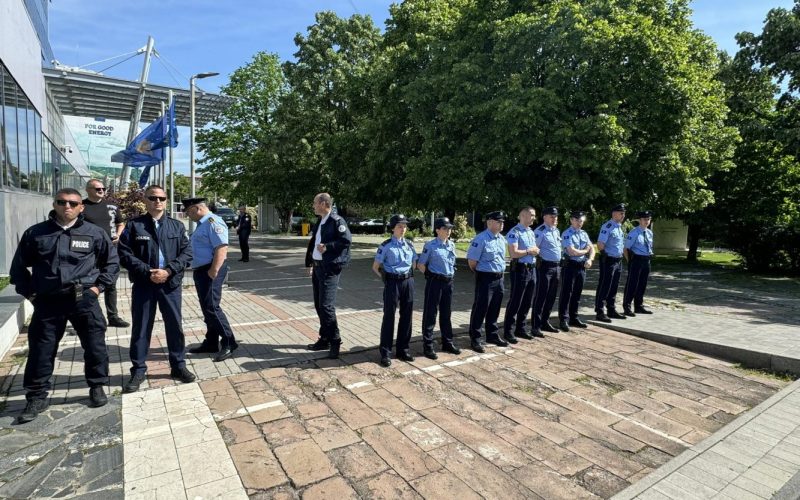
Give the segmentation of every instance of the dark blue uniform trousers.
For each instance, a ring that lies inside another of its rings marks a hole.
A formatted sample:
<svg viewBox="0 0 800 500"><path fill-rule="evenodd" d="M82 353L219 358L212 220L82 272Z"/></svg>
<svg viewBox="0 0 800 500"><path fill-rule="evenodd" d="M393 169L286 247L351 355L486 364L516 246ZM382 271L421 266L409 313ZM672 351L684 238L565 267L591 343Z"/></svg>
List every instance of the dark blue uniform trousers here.
<svg viewBox="0 0 800 500"><path fill-rule="evenodd" d="M632 301L637 309L643 306L643 298L649 277L651 260L650 256L643 256L631 254L631 259L628 271L628 275L623 300L623 306L625 310L630 309Z"/></svg>
<svg viewBox="0 0 800 500"><path fill-rule="evenodd" d="M241 230L238 235L238 239L243 260L249 260L249 249L250 251L249 243L249 239L251 231L249 230Z"/></svg>
<svg viewBox="0 0 800 500"><path fill-rule="evenodd" d="M601 256L599 269L600 273L595 300L595 311L599 314L604 312L604 305L608 312L616 311L615 302L617 292L622 268L621 262L621 258L616 258L605 256Z"/></svg>
<svg viewBox="0 0 800 500"><path fill-rule="evenodd" d="M319 334L320 338L329 341L335 341L341 339L336 316L335 302L340 276L339 272L330 269L324 264L317 261L314 265L312 272L312 285L314 300L314 306L320 322Z"/></svg>
<svg viewBox="0 0 800 500"><path fill-rule="evenodd" d="M527 316L532 306L535 294L537 281L536 271L534 267L516 263L510 275L511 294L505 310L504 323L504 337L511 337L512 327L514 328L513 334L528 333L526 327Z"/></svg>
<svg viewBox="0 0 800 500"><path fill-rule="evenodd" d="M41 296L34 300L34 310L28 330L28 340L29 352L24 373L23 385L27 392L26 397L29 400L46 398L51 387L50 381L59 344L64 335L67 321L73 325L84 351L84 373L89 386L107 385L109 381L109 359L105 341L106 321L99 306L98 297L91 291L87 289L80 300L76 302L73 295Z"/></svg>
<svg viewBox="0 0 800 500"><path fill-rule="evenodd" d="M390 357L394 336L395 313L399 306L399 318L397 332L396 353L408 351L411 336L414 290L414 278L399 279L386 276L384 291L384 304L380 338L380 352L382 357Z"/></svg>
<svg viewBox="0 0 800 500"><path fill-rule="evenodd" d="M162 284L137 284L132 286L132 334L130 348L130 356L132 364L131 374L146 373L146 360L150 345L157 306L161 313L165 327L170 367L174 369L184 367L185 338L182 328L182 297L181 286L170 288Z"/></svg>
<svg viewBox="0 0 800 500"><path fill-rule="evenodd" d="M205 344L211 346L220 346L220 340L222 348L228 347L235 348L237 344L231 327L225 314L222 310L220 304L222 293L222 286L228 271L228 267L225 263L220 270L216 278L212 280L207 273L210 265L199 267L193 271L193 277L198 297L207 329Z"/></svg>
<svg viewBox="0 0 800 500"><path fill-rule="evenodd" d="M556 298L558 290L560 263L556 262L550 262L541 260L537 269L537 287L532 314L532 326L534 331L540 331L543 324L549 320L550 314Z"/></svg>
<svg viewBox="0 0 800 500"><path fill-rule="evenodd" d="M498 329L497 322L504 294L504 281L502 273L496 273L476 271L474 300L471 312L469 333L473 343L480 341L482 334L482 329L485 323L486 339L498 339Z"/></svg>
<svg viewBox="0 0 800 500"><path fill-rule="evenodd" d="M561 290L559 298L559 317L561 322L567 322L578 318L578 312L579 304L585 281L586 270L585 269L585 262L580 262L568 260L566 265L562 272L561 281Z"/></svg>
<svg viewBox="0 0 800 500"><path fill-rule="evenodd" d="M428 274L426 281L424 300L424 307L422 321L422 332L424 345L427 347L433 347L433 333L438 310L439 316L439 322L442 339L442 345L452 345L453 341L453 333L451 319L451 314L453 287L453 278L440 277Z"/></svg>

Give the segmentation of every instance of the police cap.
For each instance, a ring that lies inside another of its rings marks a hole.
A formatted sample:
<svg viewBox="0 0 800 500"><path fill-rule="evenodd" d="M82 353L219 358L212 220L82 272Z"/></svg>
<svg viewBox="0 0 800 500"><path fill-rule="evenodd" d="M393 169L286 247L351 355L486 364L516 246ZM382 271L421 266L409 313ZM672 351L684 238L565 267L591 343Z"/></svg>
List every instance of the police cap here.
<svg viewBox="0 0 800 500"><path fill-rule="evenodd" d="M488 213L487 213L485 217L486 220L493 220L503 222L507 219L506 214L502 211L493 211Z"/></svg>
<svg viewBox="0 0 800 500"><path fill-rule="evenodd" d="M400 223L407 224L409 223L409 221L404 214L396 214L391 217L388 225L390 229L394 229L395 226Z"/></svg>
<svg viewBox="0 0 800 500"><path fill-rule="evenodd" d="M543 209L542 215L549 215L558 216L558 208L555 206L550 206Z"/></svg>
<svg viewBox="0 0 800 500"><path fill-rule="evenodd" d="M435 229L446 228L452 228L454 227L449 218L445 217L441 218L439 218L435 219L434 225Z"/></svg>
<svg viewBox="0 0 800 500"><path fill-rule="evenodd" d="M572 218L579 219L585 216L586 214L584 211L580 210L574 210L570 212L570 217Z"/></svg>
<svg viewBox="0 0 800 500"><path fill-rule="evenodd" d="M611 212L626 212L626 205L623 203L619 203L611 209Z"/></svg>
<svg viewBox="0 0 800 500"><path fill-rule="evenodd" d="M641 211L637 212L637 218L652 218L652 212L648 210L644 210L646 211Z"/></svg>
<svg viewBox="0 0 800 500"><path fill-rule="evenodd" d="M238 208L246 208L247 205L243 203L239 204Z"/></svg>
<svg viewBox="0 0 800 500"><path fill-rule="evenodd" d="M188 209L190 207L198 204L206 202L206 198L201 197L197 197L195 198L190 198L182 199L182 203L184 210L184 211Z"/></svg>

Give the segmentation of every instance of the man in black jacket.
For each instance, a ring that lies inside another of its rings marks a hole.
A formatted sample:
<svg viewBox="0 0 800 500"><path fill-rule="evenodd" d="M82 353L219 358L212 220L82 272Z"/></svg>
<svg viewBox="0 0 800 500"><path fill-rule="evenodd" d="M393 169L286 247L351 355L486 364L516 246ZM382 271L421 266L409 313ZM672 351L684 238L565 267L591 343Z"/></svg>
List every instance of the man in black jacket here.
<svg viewBox="0 0 800 500"><path fill-rule="evenodd" d="M320 321L319 338L314 344L309 344L307 349L315 351L329 350L329 358L336 359L339 355L341 340L335 310L335 301L341 270L350 260L350 247L352 238L346 222L343 218L332 212L332 199L329 193L320 193L315 196L313 206L314 212L320 219L312 230L306 255L305 264L312 278L315 308Z"/></svg>
<svg viewBox="0 0 800 500"><path fill-rule="evenodd" d="M242 256L240 260L242 262L249 262L249 239L252 227L252 219L247 211L247 207L244 203L239 206L239 214L235 221L235 227L239 242Z"/></svg>
<svg viewBox="0 0 800 500"><path fill-rule="evenodd" d="M196 378L185 366L185 340L182 328L182 291L181 287L184 271L190 264L192 257L191 247L183 223L171 218L165 212L167 198L162 186L150 185L145 192L145 203L148 214L130 220L120 239L119 250L122 266L128 270L132 284L132 311L133 323L130 347L131 366L131 377L122 389L127 393L136 392L145 379L147 354L149 349L157 305L161 312L165 328L172 377L185 383L193 382Z"/></svg>
<svg viewBox="0 0 800 500"><path fill-rule="evenodd" d="M116 249L106 231L90 223L85 223L82 216L83 206L80 193L71 187L56 191L49 220L35 225L26 230L19 243L10 268L10 280L19 294L33 302L34 310L28 330L29 353L25 368L23 384L26 391L27 406L17 419L21 424L35 419L48 405L48 392L60 341L63 337L68 319L74 327L84 350L85 377L90 388L90 406L97 407L107 404L107 397L103 388L109 381L109 362L105 340L106 322L98 302L98 295L115 282L119 272L119 261Z"/></svg>

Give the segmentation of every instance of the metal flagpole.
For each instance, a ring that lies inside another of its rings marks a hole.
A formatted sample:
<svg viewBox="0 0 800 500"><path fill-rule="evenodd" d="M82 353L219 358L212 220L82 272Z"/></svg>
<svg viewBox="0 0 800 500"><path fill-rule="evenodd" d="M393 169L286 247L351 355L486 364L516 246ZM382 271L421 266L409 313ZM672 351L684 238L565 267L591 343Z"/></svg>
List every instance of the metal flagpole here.
<svg viewBox="0 0 800 500"><path fill-rule="evenodd" d="M174 201L175 196L174 193L174 181L173 158L173 149L171 145L172 141L172 135L170 135L170 139L168 146L169 158L168 164L169 166L169 189L170 203L169 207L170 213L170 217L175 218ZM173 105L173 91L169 89L168 98L170 107ZM172 122L170 118L170 134L174 132L171 128Z"/></svg>
<svg viewBox="0 0 800 500"><path fill-rule="evenodd" d="M154 40L152 36L148 36L148 41L144 49L145 55L144 62L139 82L140 88L135 110L131 118L126 146L131 143L136 135L141 117L151 60L154 44ZM124 162L121 178L122 183L127 189L127 180L130 176L130 165Z"/></svg>

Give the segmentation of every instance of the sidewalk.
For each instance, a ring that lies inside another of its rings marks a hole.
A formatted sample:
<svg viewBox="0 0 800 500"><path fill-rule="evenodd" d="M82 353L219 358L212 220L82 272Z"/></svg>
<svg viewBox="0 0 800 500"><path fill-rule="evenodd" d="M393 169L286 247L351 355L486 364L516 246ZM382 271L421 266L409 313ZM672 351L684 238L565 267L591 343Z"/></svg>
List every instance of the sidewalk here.
<svg viewBox="0 0 800 500"><path fill-rule="evenodd" d="M156 321L146 391L120 396L121 383L128 372L129 330L110 328L107 335L112 361L111 404L101 409L86 408L88 390L82 376L82 352L75 336L65 338L58 356L51 408L30 425L11 425L25 401L20 382L25 353L24 335L0 367L0 498L52 497L75 498L400 498L607 498L643 485L689 453L697 453L721 432L736 436L756 426L775 439L774 414L792 414L797 385L738 369L728 362L595 326L586 331L554 334L541 341L520 343L510 349L491 348L480 357L468 349L458 356L442 354L437 362L418 357L414 364L395 362L389 370L377 366L382 283L369 272L374 249L360 244L354 248L354 263L344 273L337 303L346 354L337 362L303 348L318 335L309 279L301 265L306 239L252 237L251 263L239 263L236 247L231 247L231 272L222 302L241 344L234 357L216 365L208 355L188 356L187 366L199 376L198 384L175 385L169 377L162 322ZM667 311L681 308L690 318L700 314L678 299L698 302L699 283L684 291L674 275L655 275L653 291L655 313L648 324L669 330L679 324ZM460 345L464 347L473 287L469 274L461 271L457 278L453 320ZM188 346L201 341L205 328L191 287L184 289L184 323ZM795 328L796 303L770 287L770 299L756 311L788 318L777 335ZM796 428L773 448L786 463L782 477L795 470ZM424 282L417 282L413 352L421 353L419 331ZM714 452L739 453L722 439ZM744 331L760 331L761 325L741 319ZM129 311L128 294L120 290L120 310ZM713 307L725 319L738 320L735 312ZM705 277L696 279L710 292L714 285Z"/></svg>

